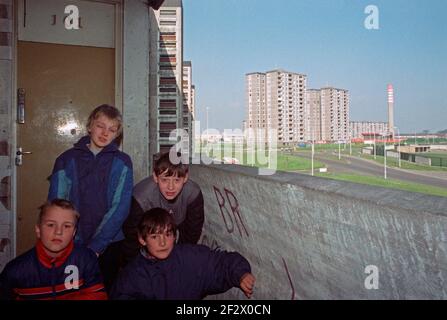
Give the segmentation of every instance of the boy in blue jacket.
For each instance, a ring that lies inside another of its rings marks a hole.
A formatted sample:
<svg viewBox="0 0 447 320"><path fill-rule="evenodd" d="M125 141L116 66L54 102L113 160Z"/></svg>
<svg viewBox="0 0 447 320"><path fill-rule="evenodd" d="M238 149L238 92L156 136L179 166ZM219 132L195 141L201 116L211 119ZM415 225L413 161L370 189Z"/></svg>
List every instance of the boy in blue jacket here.
<svg viewBox="0 0 447 320"><path fill-rule="evenodd" d="M138 238L142 248L140 254L123 269L112 289L111 294L111 299L150 299L155 300L168 299L172 300L183 299L201 299L210 294L222 293L233 287L239 287L249 299L252 295L255 279L251 272L251 268L249 262L237 252L215 251L203 245L183 244L175 245L176 226L173 216L161 208L154 208L144 213L138 227Z"/></svg>
<svg viewBox="0 0 447 320"><path fill-rule="evenodd" d="M84 246L73 244L73 238L76 232L76 226L79 216L72 204L68 201L61 199L55 199L41 206L37 223L35 227L36 235L38 240L35 247L9 262L0 275L0 299L13 300L46 300L50 299L61 300L102 300L107 299L98 264L97 258L94 252Z"/></svg>
<svg viewBox="0 0 447 320"><path fill-rule="evenodd" d="M51 178L48 200L60 198L72 201L81 216L75 242L87 245L91 249L99 256L99 263L107 290L118 274L120 263L121 243L124 238L122 230L122 225L128 215L131 202L133 179L132 163L130 157L118 149L122 134L122 117L118 109L112 106L104 104L94 109L88 119L87 128L89 135L82 138L70 149L61 154L56 160Z"/></svg>

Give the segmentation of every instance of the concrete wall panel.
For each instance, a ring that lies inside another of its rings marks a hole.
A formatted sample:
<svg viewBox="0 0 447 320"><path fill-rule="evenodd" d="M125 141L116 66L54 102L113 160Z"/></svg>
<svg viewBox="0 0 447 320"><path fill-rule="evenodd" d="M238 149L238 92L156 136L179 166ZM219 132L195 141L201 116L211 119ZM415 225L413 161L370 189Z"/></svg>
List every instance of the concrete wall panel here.
<svg viewBox="0 0 447 320"><path fill-rule="evenodd" d="M125 152L129 154L133 162L135 183L146 177L149 173L149 74L149 20L148 7L143 1L135 0L131 0L124 3L124 41L123 64L123 112L125 132L123 148Z"/></svg>
<svg viewBox="0 0 447 320"><path fill-rule="evenodd" d="M387 189L296 174L279 172L273 176L258 176L252 168L236 166L198 166L192 166L191 173L192 179L200 184L205 198L206 218L202 242L212 246L241 252L251 263L257 282L254 299L447 299L447 198ZM365 273L365 268L371 265L378 267L378 289L366 289L365 281L371 272ZM239 299L244 297L240 290L234 289L219 298Z"/></svg>

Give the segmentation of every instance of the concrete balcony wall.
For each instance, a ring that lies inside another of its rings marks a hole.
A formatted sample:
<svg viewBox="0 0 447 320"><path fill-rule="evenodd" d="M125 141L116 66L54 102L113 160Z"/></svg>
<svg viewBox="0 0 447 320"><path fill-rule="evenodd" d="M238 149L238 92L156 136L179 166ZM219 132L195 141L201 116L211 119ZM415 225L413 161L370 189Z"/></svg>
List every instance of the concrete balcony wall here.
<svg viewBox="0 0 447 320"><path fill-rule="evenodd" d="M205 200L205 226L201 242L212 247L238 251L250 261L253 273L257 279L253 299L447 299L447 198L426 195L313 177L299 174L281 172L271 176L259 176L254 168L230 165L192 165L191 178L201 186ZM221 299L246 299L239 289L233 289L217 297ZM371 285L373 273L366 267L377 266L378 276L378 289L366 289L365 282Z"/></svg>

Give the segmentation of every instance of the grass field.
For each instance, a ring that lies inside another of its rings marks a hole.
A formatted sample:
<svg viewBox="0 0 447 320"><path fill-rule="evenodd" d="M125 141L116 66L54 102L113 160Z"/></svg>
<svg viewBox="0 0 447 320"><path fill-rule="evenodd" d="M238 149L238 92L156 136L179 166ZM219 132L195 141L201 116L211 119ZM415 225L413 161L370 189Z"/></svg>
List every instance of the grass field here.
<svg viewBox="0 0 447 320"><path fill-rule="evenodd" d="M386 188L403 190L408 191L415 192L432 195L447 197L447 188L434 187L428 185L411 183L398 180L390 179L385 180L385 179L378 177L364 176L352 174L323 173L318 173L315 175L322 177L329 178L337 180L354 182L364 184L378 186Z"/></svg>
<svg viewBox="0 0 447 320"><path fill-rule="evenodd" d="M421 153L421 155L429 157L441 157L447 159L447 152L443 152L437 151L435 152L431 152Z"/></svg>
<svg viewBox="0 0 447 320"><path fill-rule="evenodd" d="M401 160L401 168L404 169L412 170L425 171L434 171L447 172L447 167L431 166L421 164L417 164L412 162ZM374 161L380 164L384 164L384 157L382 156L376 156L376 159L374 159L374 156L363 154L360 157ZM387 166L392 167L399 167L398 163L398 159L387 157Z"/></svg>
<svg viewBox="0 0 447 320"><path fill-rule="evenodd" d="M239 162L240 165L245 165L257 167L267 168L267 167L278 170L283 171L298 171L311 170L311 160L301 157L293 155L286 154L279 152L276 154L276 158L273 163L269 163L267 156L260 158L255 154L257 153L244 150L241 152L232 152L232 148L226 148L221 151L215 150L209 153L210 158L222 159L226 157L236 158ZM314 161L314 169L325 167L324 163ZM276 160L276 167L272 167L272 165Z"/></svg>
<svg viewBox="0 0 447 320"><path fill-rule="evenodd" d="M285 171L298 171L311 170L311 160L304 158L296 156L290 155L286 155L279 153L276 159L276 170ZM246 154L243 162L240 163L243 165L247 165L264 168L268 167L272 168L272 166L261 162L256 159L257 158L253 159L252 155ZM325 167L326 166L322 163L314 160L314 169Z"/></svg>

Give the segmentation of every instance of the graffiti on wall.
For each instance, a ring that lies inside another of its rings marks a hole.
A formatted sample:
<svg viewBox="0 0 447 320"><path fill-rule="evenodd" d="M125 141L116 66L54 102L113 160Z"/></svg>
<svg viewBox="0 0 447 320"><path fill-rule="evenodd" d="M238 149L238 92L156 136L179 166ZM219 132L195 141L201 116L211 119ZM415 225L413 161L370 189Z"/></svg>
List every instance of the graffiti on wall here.
<svg viewBox="0 0 447 320"><path fill-rule="evenodd" d="M283 257L282 259L284 266L288 279L291 289L292 293L291 298L291 300L295 300L295 291L291 276L289 272L288 267Z"/></svg>
<svg viewBox="0 0 447 320"><path fill-rule="evenodd" d="M249 237L249 232L243 219L240 208L238 199L232 191L224 187L222 192L220 188L214 185L213 187L214 192L225 227L228 233L234 233L236 228L241 237ZM284 270L291 292L291 300L295 300L296 298L295 290L290 272L285 259L281 257ZM202 239L202 243L213 249L221 249L221 246L217 243L215 239L212 239L205 234Z"/></svg>
<svg viewBox="0 0 447 320"><path fill-rule="evenodd" d="M232 191L224 187L225 198L224 196L219 188L215 186L213 186L214 191L223 221L226 228L229 233L233 233L236 227L241 237L245 236L249 237L249 233L242 218L241 214L238 200Z"/></svg>

